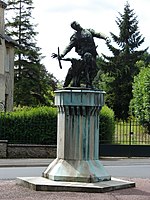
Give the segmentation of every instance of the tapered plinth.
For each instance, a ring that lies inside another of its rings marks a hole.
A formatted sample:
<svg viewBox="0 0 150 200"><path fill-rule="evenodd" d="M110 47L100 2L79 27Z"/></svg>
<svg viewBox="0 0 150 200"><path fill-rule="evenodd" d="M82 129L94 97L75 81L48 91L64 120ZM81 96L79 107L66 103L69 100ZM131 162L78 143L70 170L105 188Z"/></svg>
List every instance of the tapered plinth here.
<svg viewBox="0 0 150 200"><path fill-rule="evenodd" d="M104 93L99 91L79 90L62 90L56 92L55 104L58 108L58 119L57 136L58 140L57 145L57 157L47 168L43 173L43 177L21 177L17 178L17 184L36 190L45 191L53 191L88 192L108 192L114 190L135 187L135 183L127 181L111 178L99 160L99 112L103 104L103 97Z"/></svg>
<svg viewBox="0 0 150 200"><path fill-rule="evenodd" d="M104 92L100 91L86 90L74 90L61 90L55 92L55 104L58 108L57 138L57 157L48 167L43 173L43 177L53 180L58 181L86 182L97 182L111 179L110 175L108 174L103 166L99 160L99 112L104 103Z"/></svg>

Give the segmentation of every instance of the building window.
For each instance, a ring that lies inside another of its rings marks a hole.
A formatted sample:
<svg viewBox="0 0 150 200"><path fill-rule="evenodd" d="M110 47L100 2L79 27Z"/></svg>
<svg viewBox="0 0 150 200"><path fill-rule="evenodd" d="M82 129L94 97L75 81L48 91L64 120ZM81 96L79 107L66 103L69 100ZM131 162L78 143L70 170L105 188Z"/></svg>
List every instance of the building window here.
<svg viewBox="0 0 150 200"><path fill-rule="evenodd" d="M5 72L9 72L10 68L10 51L8 47L6 47L6 51L5 62Z"/></svg>

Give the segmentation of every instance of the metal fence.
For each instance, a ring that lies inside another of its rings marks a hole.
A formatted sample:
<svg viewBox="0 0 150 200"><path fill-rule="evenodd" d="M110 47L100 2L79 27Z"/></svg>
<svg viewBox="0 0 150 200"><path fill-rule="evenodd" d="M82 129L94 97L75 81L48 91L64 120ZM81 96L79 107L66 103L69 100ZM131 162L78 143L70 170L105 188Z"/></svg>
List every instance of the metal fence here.
<svg viewBox="0 0 150 200"><path fill-rule="evenodd" d="M116 144L136 145L150 145L150 133L148 131L147 127L141 125L138 121L139 120L133 119L135 120L131 119L127 121L116 121L115 124L115 133L113 139L113 143Z"/></svg>

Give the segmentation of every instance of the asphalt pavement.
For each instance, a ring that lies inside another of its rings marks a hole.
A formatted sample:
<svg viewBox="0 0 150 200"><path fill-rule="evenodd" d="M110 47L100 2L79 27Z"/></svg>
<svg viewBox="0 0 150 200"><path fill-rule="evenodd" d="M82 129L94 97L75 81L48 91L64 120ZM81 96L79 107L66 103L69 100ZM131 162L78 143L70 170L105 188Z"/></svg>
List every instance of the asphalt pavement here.
<svg viewBox="0 0 150 200"><path fill-rule="evenodd" d="M54 159L0 159L0 178L1 180L10 179L15 179L16 177L25 176L23 177L41 176L43 172L53 160ZM148 158L137 159L131 158L132 159L122 158L102 158L101 161L107 172L113 177L119 177L140 178L150 178L150 159Z"/></svg>
<svg viewBox="0 0 150 200"><path fill-rule="evenodd" d="M141 176L139 170L135 170L137 169L146 167L150 175L150 158L100 158L102 164L108 169L117 169L117 171L119 167L125 170L128 168L133 169L137 175L137 178L126 177L122 179L135 182L136 186L137 187L133 188L118 190L113 191L104 193L98 193L64 192L44 192L36 191L16 185L16 180L0 180L0 200L55 200L59 199L64 200L100 200L98 199L105 200L150 200L150 178L138 178ZM34 169L47 167L53 159L0 159L0 170L5 169L5 171L12 168L21 169L27 168L35 170ZM124 176L120 177L121 178Z"/></svg>
<svg viewBox="0 0 150 200"><path fill-rule="evenodd" d="M54 159L44 159L32 158L34 159L31 158L27 159L0 159L0 167L33 167L31 166L40 167L45 167L51 163ZM150 159L149 157L145 158L124 158L108 157L104 157L100 159L100 160L104 166L123 166L140 165L150 165Z"/></svg>

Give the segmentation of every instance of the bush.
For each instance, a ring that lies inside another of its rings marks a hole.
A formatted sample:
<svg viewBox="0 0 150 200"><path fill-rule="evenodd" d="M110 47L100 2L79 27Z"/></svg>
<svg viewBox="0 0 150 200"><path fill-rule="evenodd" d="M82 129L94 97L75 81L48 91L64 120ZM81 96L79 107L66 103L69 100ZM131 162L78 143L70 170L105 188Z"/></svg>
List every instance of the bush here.
<svg viewBox="0 0 150 200"><path fill-rule="evenodd" d="M100 127L99 125L100 129L100 143L109 143L109 144L113 142L113 136L115 132L115 125L114 114L113 110L109 108L105 105L106 106L103 106L99 116L100 118Z"/></svg>
<svg viewBox="0 0 150 200"><path fill-rule="evenodd" d="M2 115L1 118L1 122L3 130L1 131L7 140L11 143L15 143L34 144L56 144L57 142L57 110L56 108L44 107L38 107L36 108L27 108L15 111L15 112L8 113L4 113L2 118Z"/></svg>
<svg viewBox="0 0 150 200"><path fill-rule="evenodd" d="M133 89L133 98L130 105L131 105L131 108L135 116L139 119L140 123L146 127L149 134L150 134L150 64L149 67L145 68L142 68L139 74L134 78Z"/></svg>
<svg viewBox="0 0 150 200"><path fill-rule="evenodd" d="M30 107L27 107L23 108L15 109L16 111L8 113L5 113L1 114L0 119L0 135L1 139L5 139L9 141L10 143L31 144L48 144L52 145L57 144L57 108L43 107L32 108ZM113 111L106 106L104 106L101 111L100 114L100 141L101 143L112 142L113 135L114 133L114 115Z"/></svg>

